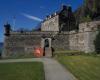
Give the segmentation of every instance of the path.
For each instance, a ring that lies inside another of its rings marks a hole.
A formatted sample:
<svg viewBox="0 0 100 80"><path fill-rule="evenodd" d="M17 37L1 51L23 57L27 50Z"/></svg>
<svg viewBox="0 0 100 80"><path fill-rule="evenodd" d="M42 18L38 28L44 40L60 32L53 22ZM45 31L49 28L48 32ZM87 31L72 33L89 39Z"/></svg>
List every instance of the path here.
<svg viewBox="0 0 100 80"><path fill-rule="evenodd" d="M38 62L42 61L44 64L45 76L45 80L76 80L76 78L67 70L60 64L55 60L50 58L33 58L29 59L12 59L4 60L0 60L0 63L4 63L17 62L27 62L40 61Z"/></svg>

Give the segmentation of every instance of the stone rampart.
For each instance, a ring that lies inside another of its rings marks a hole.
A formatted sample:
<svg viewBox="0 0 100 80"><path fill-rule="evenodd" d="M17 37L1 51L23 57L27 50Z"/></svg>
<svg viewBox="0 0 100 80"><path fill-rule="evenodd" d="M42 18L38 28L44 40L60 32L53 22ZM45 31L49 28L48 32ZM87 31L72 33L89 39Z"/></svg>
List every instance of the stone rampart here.
<svg viewBox="0 0 100 80"><path fill-rule="evenodd" d="M100 28L100 21L97 21L93 22L83 23L79 25L79 30L77 31L73 31L75 30L68 32L60 32L60 33L57 31L42 31L26 32L16 32L12 31L10 32L10 36L5 36L4 46L4 50L3 53L4 51L3 57L6 57L20 55L29 54L34 52L34 48L37 47L41 47L41 40L44 38L51 38L51 47L52 47L56 50L74 50L83 51L87 53L89 52L93 52L95 51L95 47L94 42L96 38L96 34L97 35Z"/></svg>

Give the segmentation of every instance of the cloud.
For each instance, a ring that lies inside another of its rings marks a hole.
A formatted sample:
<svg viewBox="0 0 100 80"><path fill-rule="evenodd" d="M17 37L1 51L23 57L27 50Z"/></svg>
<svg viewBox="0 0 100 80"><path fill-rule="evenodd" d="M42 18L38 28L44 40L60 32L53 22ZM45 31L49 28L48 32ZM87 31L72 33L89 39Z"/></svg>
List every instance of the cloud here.
<svg viewBox="0 0 100 80"><path fill-rule="evenodd" d="M42 20L43 22L43 20L37 17L24 13L22 13L20 14L30 19L41 22Z"/></svg>
<svg viewBox="0 0 100 80"><path fill-rule="evenodd" d="M45 7L44 6L40 6L40 9L45 9Z"/></svg>

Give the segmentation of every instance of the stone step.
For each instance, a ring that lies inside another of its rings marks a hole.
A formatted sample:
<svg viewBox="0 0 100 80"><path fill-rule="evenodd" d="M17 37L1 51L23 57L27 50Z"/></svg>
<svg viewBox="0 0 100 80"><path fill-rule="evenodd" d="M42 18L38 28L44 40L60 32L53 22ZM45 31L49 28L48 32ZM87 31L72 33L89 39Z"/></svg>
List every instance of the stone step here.
<svg viewBox="0 0 100 80"><path fill-rule="evenodd" d="M45 48L45 57L52 57L52 48Z"/></svg>

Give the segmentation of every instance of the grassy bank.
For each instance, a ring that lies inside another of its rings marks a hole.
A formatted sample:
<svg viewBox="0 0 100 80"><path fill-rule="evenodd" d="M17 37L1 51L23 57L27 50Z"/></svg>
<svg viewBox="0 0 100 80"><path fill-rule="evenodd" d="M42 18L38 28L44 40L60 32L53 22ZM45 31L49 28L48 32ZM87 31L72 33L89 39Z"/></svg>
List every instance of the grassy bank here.
<svg viewBox="0 0 100 80"><path fill-rule="evenodd" d="M43 64L39 62L29 62L27 63L0 63L0 80L44 80L44 75Z"/></svg>
<svg viewBox="0 0 100 80"><path fill-rule="evenodd" d="M71 72L76 76L77 79L78 77L78 80L100 80L100 56L95 56L91 55L93 56L89 55L88 56L84 55L72 56L67 56L61 55L63 56L58 56L56 57L61 64L62 64Z"/></svg>

